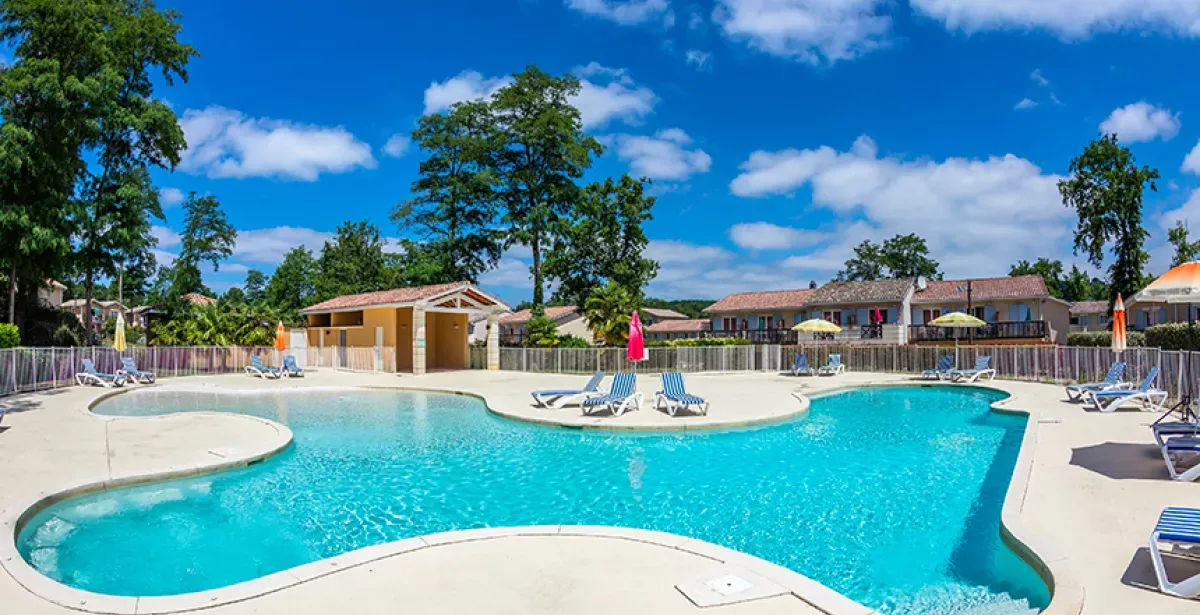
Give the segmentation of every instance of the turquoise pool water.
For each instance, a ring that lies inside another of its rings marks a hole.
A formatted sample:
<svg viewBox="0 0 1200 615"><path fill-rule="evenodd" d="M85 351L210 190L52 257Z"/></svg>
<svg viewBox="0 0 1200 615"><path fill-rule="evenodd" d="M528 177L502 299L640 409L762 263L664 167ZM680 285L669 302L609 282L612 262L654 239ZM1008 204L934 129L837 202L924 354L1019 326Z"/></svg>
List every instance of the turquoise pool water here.
<svg viewBox="0 0 1200 615"><path fill-rule="evenodd" d="M604 524L659 530L691 536L753 554L801 573L886 613L933 615L961 613L993 603L1006 606L987 613L1017 612L1022 605L1046 606L1049 592L1034 572L999 541L999 514L1024 430L1025 418L988 412L998 394L959 387L861 389L815 400L809 416L753 430L645 435L586 432L523 424L494 417L474 397L418 392L378 391L308 391L249 395L142 391L112 397L96 407L97 414L133 416L200 410L245 413L281 421L294 430L294 445L280 455L244 469L93 494L58 503L33 518L18 535L19 552L43 574L77 588L114 595L169 595L225 586L370 545L446 530L532 524Z"/></svg>

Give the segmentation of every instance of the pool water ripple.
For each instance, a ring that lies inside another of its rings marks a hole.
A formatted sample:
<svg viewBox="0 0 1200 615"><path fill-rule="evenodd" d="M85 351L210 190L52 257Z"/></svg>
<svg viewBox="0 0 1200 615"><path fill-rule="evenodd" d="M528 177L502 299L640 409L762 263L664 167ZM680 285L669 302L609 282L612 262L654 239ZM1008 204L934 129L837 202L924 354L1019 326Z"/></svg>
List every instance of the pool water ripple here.
<svg viewBox="0 0 1200 615"><path fill-rule="evenodd" d="M640 434L566 430L513 422L488 414L480 400L467 396L411 391L298 391L244 395L146 390L113 397L96 406L99 414L136 416L195 410L245 413L278 421L292 428L295 444L283 453L254 466L198 477L136 486L64 500L37 515L21 531L17 544L24 558L44 574L73 587L106 594L137 596L168 595L222 587L371 545L448 530L542 524L614 525L671 532L719 544L786 566L884 613L934 615L969 612L980 607L996 615L1048 604L1047 587L999 538L1000 512L1022 438L1026 418L991 413L988 406L1002 394L969 388L865 388L815 399L807 416L770 426L737 431Z"/></svg>

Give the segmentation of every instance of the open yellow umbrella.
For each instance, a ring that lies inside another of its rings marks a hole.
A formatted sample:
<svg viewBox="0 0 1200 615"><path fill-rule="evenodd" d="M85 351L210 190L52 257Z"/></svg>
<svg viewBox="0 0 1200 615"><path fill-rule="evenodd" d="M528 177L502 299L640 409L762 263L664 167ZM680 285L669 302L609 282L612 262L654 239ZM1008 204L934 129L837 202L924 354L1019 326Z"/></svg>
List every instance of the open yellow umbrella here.
<svg viewBox="0 0 1200 615"><path fill-rule="evenodd" d="M122 314L118 310L115 326L113 346L118 352L122 352L127 348L125 332L125 323Z"/></svg>
<svg viewBox="0 0 1200 615"><path fill-rule="evenodd" d="M976 328L986 326L986 322L974 316L961 312L951 312L935 319L926 324L928 325L952 328ZM958 336L955 335L955 365L957 368L958 350Z"/></svg>
<svg viewBox="0 0 1200 615"><path fill-rule="evenodd" d="M819 333L836 333L842 331L841 327L829 321L819 318L814 318L802 322L792 327L792 330Z"/></svg>

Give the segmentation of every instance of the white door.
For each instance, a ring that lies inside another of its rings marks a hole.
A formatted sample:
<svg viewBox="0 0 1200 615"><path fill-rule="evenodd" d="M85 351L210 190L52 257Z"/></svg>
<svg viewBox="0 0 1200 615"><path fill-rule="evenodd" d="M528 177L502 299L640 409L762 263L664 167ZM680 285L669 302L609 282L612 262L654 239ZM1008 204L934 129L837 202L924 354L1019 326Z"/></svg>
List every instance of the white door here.
<svg viewBox="0 0 1200 615"><path fill-rule="evenodd" d="M374 364L374 371L378 372L383 371L383 351L384 331L382 327L375 327Z"/></svg>
<svg viewBox="0 0 1200 615"><path fill-rule="evenodd" d="M290 331L290 341L289 346L293 354L298 365L303 368L308 366L307 359L307 331L302 329L294 329Z"/></svg>

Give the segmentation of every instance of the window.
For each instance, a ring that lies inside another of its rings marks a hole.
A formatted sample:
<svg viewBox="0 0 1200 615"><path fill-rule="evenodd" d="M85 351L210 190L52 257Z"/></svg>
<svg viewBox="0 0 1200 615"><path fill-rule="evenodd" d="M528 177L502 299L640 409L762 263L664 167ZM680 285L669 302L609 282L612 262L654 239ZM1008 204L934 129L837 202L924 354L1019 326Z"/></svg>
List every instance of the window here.
<svg viewBox="0 0 1200 615"><path fill-rule="evenodd" d="M841 312L838 310L834 310L830 311L824 311L822 315L823 319L838 325L841 325Z"/></svg>
<svg viewBox="0 0 1200 615"><path fill-rule="evenodd" d="M925 309L922 314L924 323L927 324L941 316L941 309Z"/></svg>
<svg viewBox="0 0 1200 615"><path fill-rule="evenodd" d="M981 320L985 320L986 310L984 306L974 306L971 311L973 316Z"/></svg>

